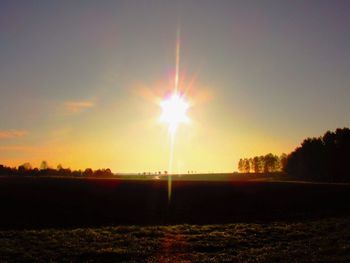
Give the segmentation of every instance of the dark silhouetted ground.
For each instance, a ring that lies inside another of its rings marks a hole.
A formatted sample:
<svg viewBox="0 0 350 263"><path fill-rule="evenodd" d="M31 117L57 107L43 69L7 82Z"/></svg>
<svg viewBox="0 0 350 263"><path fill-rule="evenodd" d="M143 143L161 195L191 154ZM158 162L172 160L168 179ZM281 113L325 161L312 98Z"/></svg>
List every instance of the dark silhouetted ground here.
<svg viewBox="0 0 350 263"><path fill-rule="evenodd" d="M0 262L161 262L350 262L350 184L322 184L290 182L244 181L221 182L181 181L173 181L172 200L168 204L167 181L146 180L142 181L107 179L39 178L1 177L0 182Z"/></svg>
<svg viewBox="0 0 350 263"><path fill-rule="evenodd" d="M171 202L168 204L167 181L134 181L106 179L72 179L50 178L8 178L2 177L0 181L0 228L11 228L76 227L125 224L131 225L188 224L217 224L221 223L270 221L283 220L293 220L350 215L350 185L279 182L247 181L224 182L174 181Z"/></svg>

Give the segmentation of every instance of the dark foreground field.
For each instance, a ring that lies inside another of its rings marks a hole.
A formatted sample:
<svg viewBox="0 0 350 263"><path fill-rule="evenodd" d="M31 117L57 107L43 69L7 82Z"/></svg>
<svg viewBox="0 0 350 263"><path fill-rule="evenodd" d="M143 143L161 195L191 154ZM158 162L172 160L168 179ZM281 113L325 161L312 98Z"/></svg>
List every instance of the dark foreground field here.
<svg viewBox="0 0 350 263"><path fill-rule="evenodd" d="M183 181L173 182L172 197L168 204L167 181L127 181L108 179L77 179L43 178L15 178L0 178L0 229L59 227L76 227L112 225L153 225L176 224L214 224L240 222L250 222L309 219L336 216L350 216L350 185L322 184L275 182L237 181L233 182L199 182Z"/></svg>
<svg viewBox="0 0 350 263"><path fill-rule="evenodd" d="M4 178L0 179L0 262L204 262L350 262L350 185L251 181L213 182L199 182L183 181L173 182L172 199L168 202L166 181L135 181L104 179L21 178Z"/></svg>

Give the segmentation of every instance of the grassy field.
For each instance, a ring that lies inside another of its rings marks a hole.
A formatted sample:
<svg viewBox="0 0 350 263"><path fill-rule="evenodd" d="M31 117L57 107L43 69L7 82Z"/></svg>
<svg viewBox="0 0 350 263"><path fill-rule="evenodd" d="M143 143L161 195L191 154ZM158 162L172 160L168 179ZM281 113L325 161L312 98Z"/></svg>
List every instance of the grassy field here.
<svg viewBox="0 0 350 263"><path fill-rule="evenodd" d="M0 231L0 261L7 262L116 262L124 261L129 262L350 262L350 217L307 221L297 223L275 222L258 224L252 223L223 224L219 225L191 225L155 226L128 226L89 228L64 229L22 230L8 230Z"/></svg>

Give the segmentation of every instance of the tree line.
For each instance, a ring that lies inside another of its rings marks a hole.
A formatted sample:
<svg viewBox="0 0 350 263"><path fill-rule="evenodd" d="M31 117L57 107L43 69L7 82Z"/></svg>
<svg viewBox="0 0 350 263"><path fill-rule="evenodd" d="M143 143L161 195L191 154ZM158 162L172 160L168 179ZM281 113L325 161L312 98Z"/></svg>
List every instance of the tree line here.
<svg viewBox="0 0 350 263"><path fill-rule="evenodd" d="M249 158L240 159L238 163L238 171L244 173L267 173L283 171L287 173L290 177L298 179L313 181L344 182L350 182L350 173L347 165L350 164L350 128L339 128L334 131L327 131L323 136L317 137L307 138L291 153L287 155L283 154L279 156L270 153L266 155Z"/></svg>
<svg viewBox="0 0 350 263"><path fill-rule="evenodd" d="M320 181L343 182L350 182L350 174L348 166L350 163L350 128L344 128L342 129L338 128L335 132L327 131L323 136L319 137L308 138L303 141L300 147L298 147L290 154L288 156L285 168L285 171L289 174L297 178L308 180Z"/></svg>
<svg viewBox="0 0 350 263"><path fill-rule="evenodd" d="M105 169L100 169L94 170L90 168L86 168L84 171L80 170L72 170L69 168L63 168L62 165L58 165L56 169L50 167L46 161L42 161L40 168L33 168L29 162L25 163L17 167L8 167L0 164L0 176L60 176L69 177L67 176L76 177L110 177L115 176L109 168Z"/></svg>
<svg viewBox="0 0 350 263"><path fill-rule="evenodd" d="M350 164L350 128L338 129L333 132L328 131L322 136L305 139L293 152L287 155L285 154L278 156L271 153L264 155L240 159L238 163L238 170L242 173L262 173L285 172L291 177L304 180L321 181L344 182L350 182L350 173L347 165ZM7 167L0 164L0 176L10 176L14 175L25 176L61 176L84 177L110 177L115 176L110 169L99 169L95 170L88 168L84 170L72 170L68 168L64 168L59 164L56 169L50 168L47 162L43 161L39 168L33 168L30 163L25 163L15 168Z"/></svg>
<svg viewBox="0 0 350 263"><path fill-rule="evenodd" d="M282 171L285 164L287 158L287 154L283 154L280 156L275 155L271 153L265 155L252 157L253 158L244 158L239 160L238 164L238 168L239 172L244 173L263 173L280 172Z"/></svg>

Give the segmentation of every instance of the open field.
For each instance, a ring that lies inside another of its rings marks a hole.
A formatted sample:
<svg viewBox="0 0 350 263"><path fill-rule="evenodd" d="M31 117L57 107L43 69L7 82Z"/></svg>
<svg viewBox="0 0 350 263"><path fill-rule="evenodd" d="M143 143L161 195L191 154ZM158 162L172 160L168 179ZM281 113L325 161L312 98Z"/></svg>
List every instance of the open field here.
<svg viewBox="0 0 350 263"><path fill-rule="evenodd" d="M39 178L1 177L0 182L0 262L200 262L350 262L350 184L326 184L291 182L277 182L246 180L239 180L223 182L185 181L173 181L172 199L168 203L167 182L162 180L125 180L111 179Z"/></svg>
<svg viewBox="0 0 350 263"><path fill-rule="evenodd" d="M0 181L0 228L6 229L22 228L77 227L112 225L153 225L176 224L215 224L239 222L251 222L307 219L336 216L350 216L350 185L278 182L244 181L221 182L173 181L171 202L168 202L167 187L167 181L131 181L107 179L79 179L2 177Z"/></svg>
<svg viewBox="0 0 350 263"><path fill-rule="evenodd" d="M261 224L245 223L214 225L185 225L163 226L124 226L93 228L59 229L0 231L0 261L11 262L140 262L350 262L350 217L327 219L297 223L285 222L265 223Z"/></svg>

